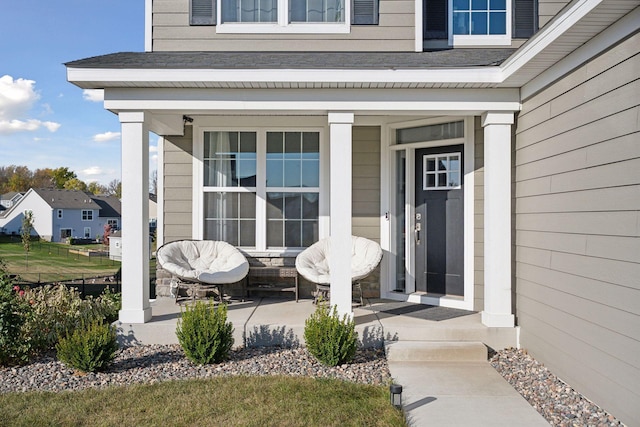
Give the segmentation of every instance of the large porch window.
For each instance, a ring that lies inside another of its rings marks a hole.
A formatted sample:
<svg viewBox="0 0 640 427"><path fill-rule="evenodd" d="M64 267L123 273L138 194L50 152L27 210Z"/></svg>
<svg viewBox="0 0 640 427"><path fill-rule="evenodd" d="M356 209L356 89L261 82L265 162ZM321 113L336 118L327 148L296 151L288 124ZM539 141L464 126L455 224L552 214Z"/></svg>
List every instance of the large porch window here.
<svg viewBox="0 0 640 427"><path fill-rule="evenodd" d="M316 131L208 131L204 132L203 163L203 239L222 240L239 247L257 250L280 250L306 247L319 239L318 227L320 180L320 133Z"/></svg>

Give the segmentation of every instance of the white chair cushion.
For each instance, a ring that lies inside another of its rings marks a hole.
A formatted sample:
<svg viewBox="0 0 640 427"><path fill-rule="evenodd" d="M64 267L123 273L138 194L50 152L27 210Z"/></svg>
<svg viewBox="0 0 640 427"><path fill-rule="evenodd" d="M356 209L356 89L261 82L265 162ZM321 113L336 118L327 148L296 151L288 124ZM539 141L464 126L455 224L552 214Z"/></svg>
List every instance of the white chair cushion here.
<svg viewBox="0 0 640 427"><path fill-rule="evenodd" d="M181 278L211 284L226 284L238 282L246 276L250 267L243 254L233 246L225 242L206 240L202 241L182 240L163 245L157 252L157 259L162 268Z"/></svg>
<svg viewBox="0 0 640 427"><path fill-rule="evenodd" d="M330 272L329 263L331 248L331 244L330 239L322 239L300 253L296 259L296 268L301 275L308 280L314 283L321 284L326 284L330 283ZM362 237L352 236L352 244L351 277L352 281L357 281L369 275L377 266L380 262L382 257L382 250L379 244L371 240Z"/></svg>

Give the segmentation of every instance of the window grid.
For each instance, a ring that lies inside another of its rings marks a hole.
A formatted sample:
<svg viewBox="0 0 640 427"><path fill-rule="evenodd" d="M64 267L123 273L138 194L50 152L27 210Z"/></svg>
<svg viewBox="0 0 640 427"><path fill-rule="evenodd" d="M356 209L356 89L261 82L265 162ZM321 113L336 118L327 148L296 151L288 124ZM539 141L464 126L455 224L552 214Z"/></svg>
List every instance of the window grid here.
<svg viewBox="0 0 640 427"><path fill-rule="evenodd" d="M506 0L453 0L453 26L452 31L454 35L503 35L507 34L507 5Z"/></svg>
<svg viewBox="0 0 640 427"><path fill-rule="evenodd" d="M318 240L320 153L320 132L269 131L263 130L258 132L218 131L205 131L203 157L203 235L205 239L224 240L234 245L250 249L277 249L306 247ZM228 166L222 169L216 162L240 162L244 160L253 163L245 168ZM229 150L220 150L220 141L228 137ZM224 180L213 176L220 173L228 175ZM243 141L253 141L243 147ZM248 171L254 174L247 180ZM259 240L261 234L266 241ZM263 208L266 212L260 213Z"/></svg>
<svg viewBox="0 0 640 427"><path fill-rule="evenodd" d="M423 190L434 190L453 189L460 188L461 182L461 153L456 153L429 155L423 156Z"/></svg>
<svg viewBox="0 0 640 427"><path fill-rule="evenodd" d="M93 210L82 210L82 220L85 221L92 221L93 219Z"/></svg>

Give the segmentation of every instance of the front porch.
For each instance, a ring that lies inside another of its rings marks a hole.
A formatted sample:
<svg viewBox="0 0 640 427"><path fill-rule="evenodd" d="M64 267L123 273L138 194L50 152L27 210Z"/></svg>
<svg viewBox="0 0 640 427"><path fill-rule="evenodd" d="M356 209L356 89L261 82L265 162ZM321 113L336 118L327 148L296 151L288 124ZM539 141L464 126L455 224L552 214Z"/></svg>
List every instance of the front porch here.
<svg viewBox="0 0 640 427"><path fill-rule="evenodd" d="M418 341L436 343L448 343L455 342L482 343L495 350L517 346L517 328L489 327L482 324L481 313L457 309L379 299L367 299L362 307L358 306L352 307L360 344L365 347L381 347L386 343L397 341ZM290 299L265 297L249 299L244 302L234 300L228 307L228 319L234 326L235 347L273 346L278 345L286 347L304 345L304 322L316 310L311 299L301 299L298 303ZM119 340L124 344L174 344L178 342L175 331L181 308L172 298L161 297L150 302L154 315L150 321L143 324L117 322Z"/></svg>

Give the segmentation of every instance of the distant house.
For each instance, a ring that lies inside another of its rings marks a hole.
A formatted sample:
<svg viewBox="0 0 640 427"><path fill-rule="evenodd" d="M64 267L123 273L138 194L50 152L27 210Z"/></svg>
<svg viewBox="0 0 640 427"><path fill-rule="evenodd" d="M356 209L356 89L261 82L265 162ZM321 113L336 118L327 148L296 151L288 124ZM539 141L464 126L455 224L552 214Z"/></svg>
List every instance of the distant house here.
<svg viewBox="0 0 640 427"><path fill-rule="evenodd" d="M24 195L24 193L16 192L11 192L0 195L0 211L5 210L10 208L21 199Z"/></svg>
<svg viewBox="0 0 640 427"><path fill-rule="evenodd" d="M116 231L109 236L109 259L114 260L121 261L122 257L122 236L120 231Z"/></svg>
<svg viewBox="0 0 640 427"><path fill-rule="evenodd" d="M0 232L7 234L20 234L25 211L33 211L34 225L33 233L46 240L60 242L71 237L92 239L102 235L105 224L110 224L113 229L119 229L121 219L120 202L115 196L97 196L76 190L42 189L30 189L21 199L10 208L0 213Z"/></svg>

